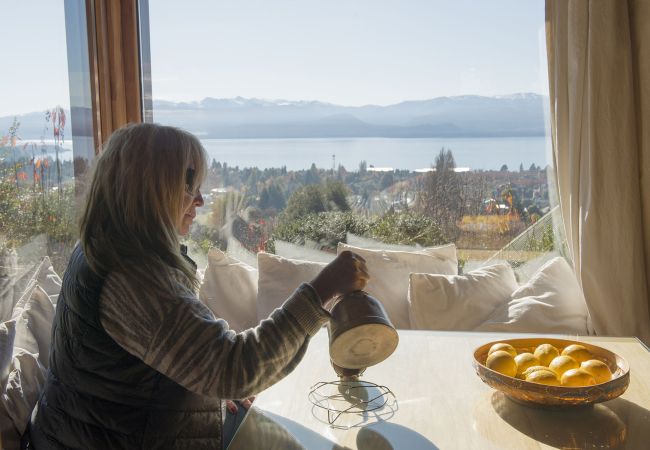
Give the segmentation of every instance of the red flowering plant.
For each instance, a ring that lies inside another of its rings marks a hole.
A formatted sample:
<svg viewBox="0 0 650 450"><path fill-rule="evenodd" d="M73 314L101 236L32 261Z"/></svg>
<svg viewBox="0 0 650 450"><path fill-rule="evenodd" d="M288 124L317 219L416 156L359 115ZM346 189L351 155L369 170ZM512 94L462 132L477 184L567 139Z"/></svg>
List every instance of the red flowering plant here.
<svg viewBox="0 0 650 450"><path fill-rule="evenodd" d="M0 246L7 248L18 248L39 235L46 235L49 254L54 261L59 254L64 261L76 238L74 207L74 180L72 176L72 161L62 161L60 157L65 137L66 114L62 107L58 106L45 112L45 124L40 141L23 140L20 135L20 122L15 117L7 133L0 137ZM51 142L45 136L52 136Z"/></svg>

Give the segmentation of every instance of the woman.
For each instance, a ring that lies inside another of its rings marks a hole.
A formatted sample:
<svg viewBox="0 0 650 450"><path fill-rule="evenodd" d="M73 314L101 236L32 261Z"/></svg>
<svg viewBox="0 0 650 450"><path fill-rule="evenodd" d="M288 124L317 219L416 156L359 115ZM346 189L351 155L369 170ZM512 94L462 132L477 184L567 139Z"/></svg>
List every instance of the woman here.
<svg viewBox="0 0 650 450"><path fill-rule="evenodd" d="M69 448L98 449L131 448L221 448L221 399L249 397L273 384L291 372L303 357L310 339L328 319L327 302L335 296L363 288L369 278L363 259L349 252L341 254L310 283L301 285L289 299L255 328L236 335L224 321L217 318L195 297L198 282L193 265L180 251L179 235L186 234L203 200L199 188L205 176L207 161L204 149L194 136L175 128L142 123L120 129L111 136L96 165L81 221L80 242L71 255L57 306L48 379L30 423L31 446L36 449Z"/></svg>

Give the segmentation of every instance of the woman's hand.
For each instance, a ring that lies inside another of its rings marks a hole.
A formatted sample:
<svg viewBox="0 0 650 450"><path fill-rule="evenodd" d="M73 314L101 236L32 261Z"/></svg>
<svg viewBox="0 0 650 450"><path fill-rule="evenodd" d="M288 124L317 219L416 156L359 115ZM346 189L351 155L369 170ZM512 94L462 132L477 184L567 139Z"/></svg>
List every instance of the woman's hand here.
<svg viewBox="0 0 650 450"><path fill-rule="evenodd" d="M231 400L226 400L226 406L229 412L233 415L237 413L238 409L237 403L235 401ZM248 410L252 404L252 403L255 399L254 395L251 397L245 399L239 400L240 405L246 410Z"/></svg>
<svg viewBox="0 0 650 450"><path fill-rule="evenodd" d="M324 306L334 297L354 291L364 289L370 277L369 276L365 260L361 256L349 251L343 251L318 274L310 283L320 297Z"/></svg>

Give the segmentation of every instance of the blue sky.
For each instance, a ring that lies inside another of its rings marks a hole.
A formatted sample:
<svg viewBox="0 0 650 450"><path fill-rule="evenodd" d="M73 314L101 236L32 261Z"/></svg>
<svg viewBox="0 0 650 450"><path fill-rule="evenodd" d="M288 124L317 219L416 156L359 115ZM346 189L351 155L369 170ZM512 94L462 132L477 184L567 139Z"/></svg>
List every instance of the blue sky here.
<svg viewBox="0 0 650 450"><path fill-rule="evenodd" d="M205 97L255 97L271 99L316 100L349 105L396 103L400 101L466 94L497 95L519 92L547 93L544 39L544 0L346 0L182 0L150 0L153 97L171 100L199 100ZM0 116L44 109L59 104L67 106L68 87L63 0L24 0L5 2L2 8L4 20L0 32L5 52L5 66L0 91Z"/></svg>

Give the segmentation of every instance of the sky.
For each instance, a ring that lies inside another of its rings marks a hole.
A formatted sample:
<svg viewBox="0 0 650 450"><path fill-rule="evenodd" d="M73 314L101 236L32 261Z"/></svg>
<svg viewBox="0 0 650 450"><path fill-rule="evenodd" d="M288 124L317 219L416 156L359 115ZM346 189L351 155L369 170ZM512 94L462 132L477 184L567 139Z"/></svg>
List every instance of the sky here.
<svg viewBox="0 0 650 450"><path fill-rule="evenodd" d="M239 96L269 99L316 100L351 106L370 104L386 105L404 101L456 95L501 95L519 92L548 93L544 36L544 0L267 0L149 0L152 66L152 87L154 100L195 101L206 97L229 98ZM0 80L0 116L37 111L57 105L68 107L68 84L63 0L3 0L3 24L0 28L0 38L5 50L5 69Z"/></svg>

